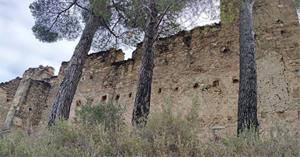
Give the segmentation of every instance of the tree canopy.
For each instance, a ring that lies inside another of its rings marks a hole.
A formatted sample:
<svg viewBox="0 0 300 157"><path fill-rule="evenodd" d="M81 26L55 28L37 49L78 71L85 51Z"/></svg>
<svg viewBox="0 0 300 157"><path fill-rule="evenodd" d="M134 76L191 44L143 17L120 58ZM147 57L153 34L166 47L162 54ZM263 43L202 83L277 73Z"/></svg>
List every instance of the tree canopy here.
<svg viewBox="0 0 300 157"><path fill-rule="evenodd" d="M104 50L113 47L120 48L123 44L134 46L143 40L143 30L145 26L146 18L145 12L147 0L130 0L126 1L118 0L41 0L36 0L30 5L30 9L35 20L35 24L32 29L36 38L43 42L56 42L60 40L75 40L80 36L87 21L88 15L92 13L101 16L103 20L103 24L96 33L94 39L92 46L93 50ZM163 17L159 26L159 31L160 37L168 36L184 29L181 24L189 21L190 25L194 25L196 21L188 20L199 12L208 14L211 16L217 15L216 10L211 7L215 7L216 2L208 0L156 0L157 7L159 15Z"/></svg>
<svg viewBox="0 0 300 157"><path fill-rule="evenodd" d="M36 0L30 5L30 9L35 20L35 24L32 29L34 34L36 38L43 42L54 42L65 39L68 40L74 40L78 38L82 33L84 27L87 21L89 14L93 14L101 17L102 23L95 35L92 47L98 50L101 50L116 46L119 41L116 34L118 33L117 28L120 30L121 25L117 24L122 21L118 20L117 14L114 6L121 6L122 2L121 1L103 0L41 0Z"/></svg>
<svg viewBox="0 0 300 157"><path fill-rule="evenodd" d="M180 31L184 29L190 28L195 25L199 24L199 19L195 19L195 17L199 17L205 13L209 19L214 19L218 18L219 12L218 1L204 0L155 0L155 7L157 11L160 20L158 25L159 29L158 33L158 37L164 37L175 34ZM123 32L122 37L122 42L128 45L135 46L135 44L142 41L147 20L146 19L149 12L149 0L132 0L126 2L126 8L120 9L119 12L125 19L124 23L127 30Z"/></svg>

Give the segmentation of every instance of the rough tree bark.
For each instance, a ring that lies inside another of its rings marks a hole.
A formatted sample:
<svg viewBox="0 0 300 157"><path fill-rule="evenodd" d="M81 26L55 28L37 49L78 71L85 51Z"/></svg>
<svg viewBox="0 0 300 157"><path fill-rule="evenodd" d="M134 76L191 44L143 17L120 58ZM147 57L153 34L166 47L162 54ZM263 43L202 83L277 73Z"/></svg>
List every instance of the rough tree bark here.
<svg viewBox="0 0 300 157"><path fill-rule="evenodd" d="M132 120L132 125L135 127L142 127L146 125L148 115L150 110L151 90L153 72L154 64L154 53L153 46L156 40L156 39L158 32L158 24L159 22L158 17L158 13L155 7L155 3L154 1L150 1L150 7L151 13L148 13L147 17L147 21L145 31L145 36L143 42L142 52L141 65L139 71L139 77L137 86L137 90L135 99Z"/></svg>
<svg viewBox="0 0 300 157"><path fill-rule="evenodd" d="M81 77L83 67L89 52L95 34L101 24L101 18L94 15L90 15L89 19L84 29L80 40L75 49L72 57L65 72L63 80L59 87L59 90L55 98L50 115L48 122L48 127L52 126L57 118L68 120L69 116L71 104L75 94L79 81Z"/></svg>
<svg viewBox="0 0 300 157"><path fill-rule="evenodd" d="M253 30L253 21L252 12L254 0L241 0L240 9L240 85L239 89L238 110L238 118L237 133L239 134L245 130L253 128L256 132L258 127L257 110L257 76L256 69L255 46L255 42Z"/></svg>

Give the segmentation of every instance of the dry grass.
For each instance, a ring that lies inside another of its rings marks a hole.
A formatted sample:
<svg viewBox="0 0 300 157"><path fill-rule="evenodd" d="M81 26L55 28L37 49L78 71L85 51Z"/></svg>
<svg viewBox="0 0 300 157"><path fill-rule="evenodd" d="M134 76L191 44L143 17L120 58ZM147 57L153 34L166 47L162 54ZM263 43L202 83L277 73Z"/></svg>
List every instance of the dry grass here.
<svg viewBox="0 0 300 157"><path fill-rule="evenodd" d="M73 157L132 156L160 156L165 157L169 156L174 157L178 156L189 157L243 157L247 156L256 157L296 157L300 156L300 137L290 133L282 128L272 130L273 135L275 131L277 135L262 139L255 136L250 132L246 133L240 137L230 137L224 138L217 142L211 141L203 141L197 137L196 123L197 117L196 112L191 113L189 117L179 117L174 115L171 109L167 107L161 112L151 116L146 127L141 130L133 130L131 126L127 126L122 117L123 109L118 106L110 104L95 106L88 106L79 112L79 118L77 123L71 125L64 122L57 122L55 126L49 130L48 129L42 130L31 136L27 136L24 132L20 131L16 132L5 138L0 140L0 157Z"/></svg>

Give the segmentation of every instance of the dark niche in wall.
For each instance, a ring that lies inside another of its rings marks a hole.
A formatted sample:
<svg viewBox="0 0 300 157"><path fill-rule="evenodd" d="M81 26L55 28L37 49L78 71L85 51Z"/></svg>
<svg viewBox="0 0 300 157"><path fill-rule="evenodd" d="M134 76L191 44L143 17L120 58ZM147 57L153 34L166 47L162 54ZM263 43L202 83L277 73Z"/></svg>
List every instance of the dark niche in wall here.
<svg viewBox="0 0 300 157"><path fill-rule="evenodd" d="M189 48L191 47L192 39L193 38L189 35L188 35L184 37L183 36L183 41L185 45Z"/></svg>
<svg viewBox="0 0 300 157"><path fill-rule="evenodd" d="M159 95L162 91L162 89L160 87L158 90Z"/></svg>
<svg viewBox="0 0 300 157"><path fill-rule="evenodd" d="M220 82L219 84L219 80L215 80L214 82L213 80L213 85L211 86L215 87L219 86Z"/></svg>
<svg viewBox="0 0 300 157"><path fill-rule="evenodd" d="M106 95L102 96L101 102L102 101L103 102L107 100L107 96Z"/></svg>
<svg viewBox="0 0 300 157"><path fill-rule="evenodd" d="M81 100L77 100L76 102L76 106L81 106L82 103Z"/></svg>
<svg viewBox="0 0 300 157"><path fill-rule="evenodd" d="M118 95L120 94L116 95L115 99L117 102L120 98L120 95Z"/></svg>
<svg viewBox="0 0 300 157"><path fill-rule="evenodd" d="M225 54L230 52L231 51L229 47L225 46L224 46L220 48L220 52Z"/></svg>
<svg viewBox="0 0 300 157"><path fill-rule="evenodd" d="M177 87L173 90L178 91L179 89L179 87Z"/></svg>
<svg viewBox="0 0 300 157"><path fill-rule="evenodd" d="M239 79L234 78L233 80L232 78L232 81L234 84L239 83Z"/></svg>
<svg viewBox="0 0 300 157"><path fill-rule="evenodd" d="M195 89L199 88L199 84L197 83L195 83L193 87Z"/></svg>

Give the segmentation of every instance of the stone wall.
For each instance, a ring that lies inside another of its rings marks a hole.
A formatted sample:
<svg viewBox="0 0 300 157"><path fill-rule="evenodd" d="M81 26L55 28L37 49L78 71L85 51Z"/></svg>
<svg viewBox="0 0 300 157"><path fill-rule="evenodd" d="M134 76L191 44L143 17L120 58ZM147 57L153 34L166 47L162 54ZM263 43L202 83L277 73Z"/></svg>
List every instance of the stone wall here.
<svg viewBox="0 0 300 157"><path fill-rule="evenodd" d="M51 86L48 82L35 80L29 80L29 88L27 92L26 98L23 103L20 107L15 114L14 120L13 122L14 126L23 128L24 129L30 133L32 132L33 128L39 125L41 121L43 112L47 107L46 101L50 90Z"/></svg>
<svg viewBox="0 0 300 157"><path fill-rule="evenodd" d="M12 125L17 127L28 128L39 123L41 114L40 110L43 111L40 106L46 106L46 102L51 85L45 81L49 81L51 77L53 77L54 73L54 69L51 67L45 67L41 66L37 68L31 68L25 71L22 78L18 83L16 90L12 83L6 83L6 88L1 88L7 91L14 91L14 96L11 102L6 102L6 108L2 107L3 113L1 116L1 120L2 120L1 124L4 129L11 129ZM30 111L36 111L32 116ZM10 96L9 93L6 93L6 97ZM4 87L5 83L3 86ZM40 117L38 118L35 117Z"/></svg>
<svg viewBox="0 0 300 157"><path fill-rule="evenodd" d="M161 105L172 104L178 113L186 113L190 111L193 104L199 104L199 127L210 136L213 128L224 127L224 133L232 133L236 130L239 69L239 54L238 11L232 11L234 4L224 8L233 12L230 20L223 24L197 28L189 32L181 32L171 37L159 40L155 47L155 63L151 104L151 113L161 109ZM269 0L261 0L256 2L254 14L254 20L257 43L257 54L259 105L258 113L262 132L266 132L277 121L289 122L292 127L296 127L298 117L299 91L300 83L299 78L300 40L299 36L300 32L296 11L291 1ZM95 103L111 101L126 105L127 111L126 116L129 123L131 117L140 60L140 52L141 46L140 44L129 61L116 62L111 65L101 62L102 58L88 60L71 109L71 117L75 117L75 110L85 103L86 98L92 98Z"/></svg>
<svg viewBox="0 0 300 157"><path fill-rule="evenodd" d="M199 27L188 32L184 31L167 38L159 39L155 46L155 64L152 88L151 109L152 113L160 110L163 105L169 104L173 106L175 112L182 115L187 114L193 106L197 105L199 110L199 128L203 131L202 135L208 137L213 136L213 130L218 129L221 134L235 134L237 115L237 104L239 81L239 43L238 20L238 3L226 0L222 0L222 12L222 23L210 26ZM257 0L254 9L254 21L257 45L258 93L259 98L258 113L262 133L266 133L277 122L288 123L291 128L298 127L298 109L300 102L300 29L295 8L290 0L283 1L277 0ZM131 59L123 61L124 53L114 49L89 55L88 59L71 108L71 119L75 118L75 111L85 104L87 100L92 100L94 104L111 101L127 106L126 119L130 123L140 60L141 44L139 44ZM51 85L46 105L43 105L42 114L38 112L40 123L45 123L50 112L52 103L64 74L64 70L68 63L64 62L57 77L52 77L47 80Z"/></svg>
<svg viewBox="0 0 300 157"><path fill-rule="evenodd" d="M4 120L5 122L6 114L7 114L10 107L10 106L15 94L21 80L21 78L17 78L8 82L2 83L0 83L0 117L0 124L2 127Z"/></svg>

